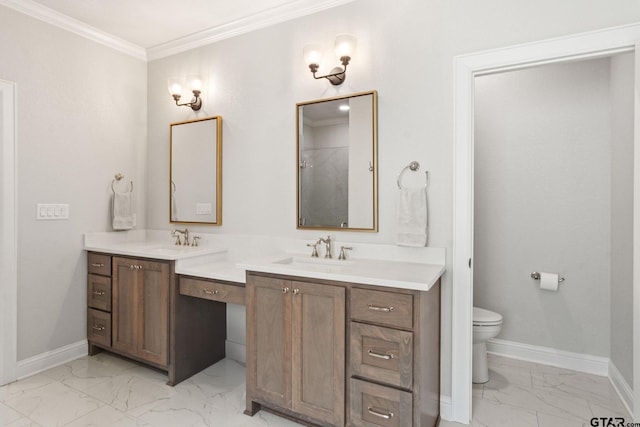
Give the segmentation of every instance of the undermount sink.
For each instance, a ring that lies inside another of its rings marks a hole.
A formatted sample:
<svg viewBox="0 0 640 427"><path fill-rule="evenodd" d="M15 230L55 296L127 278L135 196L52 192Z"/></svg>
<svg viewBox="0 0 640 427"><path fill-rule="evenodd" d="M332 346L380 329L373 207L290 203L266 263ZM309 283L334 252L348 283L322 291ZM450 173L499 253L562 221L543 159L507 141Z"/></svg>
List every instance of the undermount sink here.
<svg viewBox="0 0 640 427"><path fill-rule="evenodd" d="M311 265L338 266L345 266L353 264L353 261L335 259L327 258L303 257L299 256L290 256L273 262L276 264L308 266Z"/></svg>

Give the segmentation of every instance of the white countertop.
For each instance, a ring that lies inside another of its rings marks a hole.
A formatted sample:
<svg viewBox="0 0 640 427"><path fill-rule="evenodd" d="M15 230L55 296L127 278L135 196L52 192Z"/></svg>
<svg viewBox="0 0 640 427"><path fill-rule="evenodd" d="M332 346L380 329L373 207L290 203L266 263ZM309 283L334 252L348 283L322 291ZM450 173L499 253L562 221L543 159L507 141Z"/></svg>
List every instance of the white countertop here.
<svg viewBox="0 0 640 427"><path fill-rule="evenodd" d="M307 254L279 254L239 263L239 267L247 271L252 271L330 280L423 291L429 291L446 270L444 265L372 259L351 259L344 261L334 259L330 260L314 259Z"/></svg>
<svg viewBox="0 0 640 427"><path fill-rule="evenodd" d="M176 262L175 273L179 274L203 278L233 282L243 284L246 282L246 277L245 270L239 266L237 262L226 260L219 260L217 261L211 261L198 264L186 265L180 262Z"/></svg>
<svg viewBox="0 0 640 427"><path fill-rule="evenodd" d="M309 254L290 250L291 246L295 248L306 246L304 241L280 242L275 247L273 238L266 239L248 236L202 236L205 243L197 247L173 245L166 231L142 230L125 233L86 233L84 250L106 253L165 260L174 260L176 274L240 283L246 283L246 271L251 271L328 280L424 291L428 291L445 272L444 249L423 247L421 252L389 245L357 244L362 257L352 257L347 260L311 258Z"/></svg>
<svg viewBox="0 0 640 427"><path fill-rule="evenodd" d="M148 232L143 230L126 233L89 233L85 234L85 242L84 249L90 251L130 256L166 260L177 260L224 252L227 250L219 245L184 246L173 244L168 233Z"/></svg>
<svg viewBox="0 0 640 427"><path fill-rule="evenodd" d="M165 244L162 242L145 242L143 243L123 243L85 246L85 250L113 254L165 260L177 260L221 252L225 252L225 248L215 247L209 247L173 246Z"/></svg>

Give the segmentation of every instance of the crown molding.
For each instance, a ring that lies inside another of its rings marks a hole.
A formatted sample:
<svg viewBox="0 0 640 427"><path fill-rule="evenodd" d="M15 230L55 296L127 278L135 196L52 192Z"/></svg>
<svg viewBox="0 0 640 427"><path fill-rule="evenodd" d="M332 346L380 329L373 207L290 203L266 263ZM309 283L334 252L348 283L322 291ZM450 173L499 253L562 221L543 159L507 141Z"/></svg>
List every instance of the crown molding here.
<svg viewBox="0 0 640 427"><path fill-rule="evenodd" d="M353 2L354 0L298 0L276 7L224 24L147 49L147 57L149 61L173 55L229 38L290 20Z"/></svg>
<svg viewBox="0 0 640 427"><path fill-rule="evenodd" d="M315 13L355 1L356 0L298 0L276 7L181 38L146 49L117 37L63 14L46 7L32 0L0 0L0 4L36 19L86 38L142 60L148 61L173 55L222 40L279 23Z"/></svg>
<svg viewBox="0 0 640 427"><path fill-rule="evenodd" d="M85 23L53 10L31 0L0 0L0 4L36 19L86 38L142 60L147 60L145 49L141 47L102 31Z"/></svg>

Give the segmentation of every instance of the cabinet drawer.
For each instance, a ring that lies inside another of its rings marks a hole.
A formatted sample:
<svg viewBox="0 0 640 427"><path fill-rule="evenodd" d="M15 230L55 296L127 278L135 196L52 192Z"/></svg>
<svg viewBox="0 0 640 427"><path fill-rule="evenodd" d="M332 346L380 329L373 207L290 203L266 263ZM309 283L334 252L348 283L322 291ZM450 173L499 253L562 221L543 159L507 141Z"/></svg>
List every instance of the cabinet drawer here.
<svg viewBox="0 0 640 427"><path fill-rule="evenodd" d="M98 254L92 253L88 253L88 273L95 274L105 276L111 276L111 256L107 255Z"/></svg>
<svg viewBox="0 0 640 427"><path fill-rule="evenodd" d="M108 347L111 347L111 315L112 314L93 309L88 309L87 332L87 339L91 342Z"/></svg>
<svg viewBox="0 0 640 427"><path fill-rule="evenodd" d="M180 294L221 302L245 305L245 288L241 286L237 286L220 283L215 282L184 277L180 277Z"/></svg>
<svg viewBox="0 0 640 427"><path fill-rule="evenodd" d="M399 330L359 323L351 322L350 331L351 353L351 369L352 375L409 389L413 386L413 333Z"/></svg>
<svg viewBox="0 0 640 427"><path fill-rule="evenodd" d="M413 327L413 296L409 294L404 294L382 291L367 290L354 288L351 292L350 302L351 310L351 319L358 320L409 329Z"/></svg>
<svg viewBox="0 0 640 427"><path fill-rule="evenodd" d="M350 419L353 426L412 427L412 394L408 392L399 390L392 388L370 383L356 379L350 379Z"/></svg>
<svg viewBox="0 0 640 427"><path fill-rule="evenodd" d="M112 278L90 274L88 276L88 281L87 298L89 307L110 312L111 310L111 279Z"/></svg>

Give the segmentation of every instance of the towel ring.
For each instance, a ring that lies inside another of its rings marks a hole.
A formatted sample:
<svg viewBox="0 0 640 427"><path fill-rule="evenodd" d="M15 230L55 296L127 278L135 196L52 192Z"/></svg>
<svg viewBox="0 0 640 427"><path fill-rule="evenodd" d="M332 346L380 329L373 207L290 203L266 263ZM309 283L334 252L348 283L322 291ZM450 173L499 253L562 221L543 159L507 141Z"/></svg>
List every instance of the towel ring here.
<svg viewBox="0 0 640 427"><path fill-rule="evenodd" d="M397 184L399 189L402 189L401 180L401 179L403 175L407 170L416 171L419 169L420 165L417 161L412 161L409 165L405 166L402 170L398 175L397 180ZM425 171L425 188L427 187L428 181L428 171Z"/></svg>
<svg viewBox="0 0 640 427"><path fill-rule="evenodd" d="M114 194L116 193L115 186L116 183L124 178L124 175L120 174L122 173L117 173L115 176L113 181L111 187ZM125 192L132 192L133 190L133 181L130 181L130 187L128 191Z"/></svg>

